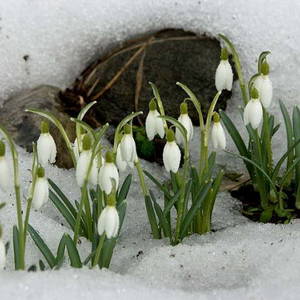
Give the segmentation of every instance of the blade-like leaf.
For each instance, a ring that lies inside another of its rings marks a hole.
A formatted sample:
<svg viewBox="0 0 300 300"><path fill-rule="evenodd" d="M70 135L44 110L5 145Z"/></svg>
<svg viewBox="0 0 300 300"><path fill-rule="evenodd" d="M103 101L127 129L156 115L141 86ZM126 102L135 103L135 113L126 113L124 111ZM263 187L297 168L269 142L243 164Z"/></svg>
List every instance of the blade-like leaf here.
<svg viewBox="0 0 300 300"><path fill-rule="evenodd" d="M151 228L152 234L154 239L160 239L161 237L160 231L158 226L157 221L153 207L151 199L149 195L146 195L145 198L145 203L147 214Z"/></svg>
<svg viewBox="0 0 300 300"><path fill-rule="evenodd" d="M122 203L122 201L126 199L127 195L128 194L132 179L132 174L129 174L124 181L121 187L121 188L118 193L117 198L117 203Z"/></svg>
<svg viewBox="0 0 300 300"><path fill-rule="evenodd" d="M56 264L56 260L55 257L49 248L41 237L33 227L29 224L28 225L28 229L27 229L31 237L36 245L39 249L49 265L49 266L52 270Z"/></svg>
<svg viewBox="0 0 300 300"><path fill-rule="evenodd" d="M71 266L75 268L80 268L82 267L82 263L77 249L75 244L73 240L68 234L64 234L66 249L67 247L69 258L70 258Z"/></svg>

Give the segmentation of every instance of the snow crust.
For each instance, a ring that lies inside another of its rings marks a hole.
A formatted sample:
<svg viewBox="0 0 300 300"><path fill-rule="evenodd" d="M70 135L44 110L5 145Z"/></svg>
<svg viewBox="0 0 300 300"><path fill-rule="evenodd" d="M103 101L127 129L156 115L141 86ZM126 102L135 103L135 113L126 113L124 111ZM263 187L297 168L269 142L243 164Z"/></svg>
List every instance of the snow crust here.
<svg viewBox="0 0 300 300"><path fill-rule="evenodd" d="M220 32L226 34L235 44L240 54L247 79L256 69L256 59L261 51L270 50L271 77L274 88L274 99L271 109L280 118L278 111L278 99L283 99L289 108L298 103L300 70L299 66L300 24L300 2L296 0L279 1L275 0L253 1L231 0L141 1L95 0L79 1L57 0L53 1L23 0L14 1L0 1L0 104L8 97L22 90L44 83L64 88L70 84L92 58L126 39L146 32L173 27L214 35ZM13 265L12 248L9 252L7 270L0 273L0 291L1 299L106 299L235 299L297 299L300 291L299 283L300 271L300 224L297 220L291 225L276 225L252 223L241 216L239 204L226 193L219 193L213 216L213 232L202 236L192 236L176 247L169 246L167 240L151 240L142 196L139 191L138 180L135 175L128 199L128 210L121 237L115 251L110 270L74 270L65 266L62 270L32 273L12 271ZM41 211L32 211L31 222L45 239L54 252L62 233L71 231L49 202ZM73 170L68 171L49 166L46 174L56 181L71 199L77 199L79 194ZM0 221L4 226L4 241L11 239L12 227L16 222L15 209L11 192L0 196L8 204L0 213ZM229 115L236 120L239 128L242 123L237 109L241 102L239 88L235 82L232 99L228 105ZM25 195L30 178L31 156L20 149L21 170ZM28 237L27 266L37 262L42 256ZM240 163L220 153L218 162L232 169L243 169ZM166 175L158 165L142 162L146 169L162 177ZM283 128L274 141L275 154L283 151ZM89 243L82 239L80 251L83 258L89 252ZM196 149L199 142L196 135L191 148ZM228 149L234 151L233 143L228 143ZM196 154L194 149L193 160Z"/></svg>

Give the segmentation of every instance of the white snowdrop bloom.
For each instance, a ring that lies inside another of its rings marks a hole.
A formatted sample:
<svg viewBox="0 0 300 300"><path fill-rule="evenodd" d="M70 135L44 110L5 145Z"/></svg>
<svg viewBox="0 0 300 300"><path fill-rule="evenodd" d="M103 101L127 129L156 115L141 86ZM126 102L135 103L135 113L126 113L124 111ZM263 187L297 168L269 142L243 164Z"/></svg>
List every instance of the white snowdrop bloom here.
<svg viewBox="0 0 300 300"><path fill-rule="evenodd" d="M127 166L127 162L123 160L123 159L121 155L120 143L117 148L116 159L116 164L119 170L119 171L124 172L126 170Z"/></svg>
<svg viewBox="0 0 300 300"><path fill-rule="evenodd" d="M267 62L264 62L262 65L261 74L255 78L254 83L254 87L258 90L261 102L264 107L267 108L269 107L272 101L273 93L273 89L272 82L269 77L269 66Z"/></svg>
<svg viewBox="0 0 300 300"><path fill-rule="evenodd" d="M114 160L113 153L109 151L106 154L106 160L105 162L99 170L98 181L99 184L101 189L108 195L111 193L113 186L113 181L111 180L114 180L116 187L115 185L116 190L118 188L119 180L119 174L116 165L114 164Z"/></svg>
<svg viewBox="0 0 300 300"><path fill-rule="evenodd" d="M129 162L134 162L136 158L136 145L133 137L131 133L131 126L127 124L125 126L125 133L123 136L119 145L120 147L121 156L123 160L124 161L128 163Z"/></svg>
<svg viewBox="0 0 300 300"><path fill-rule="evenodd" d="M157 134L162 138L164 137L165 133L163 119L159 117L160 113L157 111L156 106L155 100L152 99L149 104L149 112L146 118L145 127L147 136L150 141L154 139L155 135Z"/></svg>
<svg viewBox="0 0 300 300"><path fill-rule="evenodd" d="M221 91L225 89L229 91L232 89L233 77L233 72L230 64L228 60L228 56L227 49L223 48L221 52L221 60L217 68L215 75L215 84L217 91Z"/></svg>
<svg viewBox="0 0 300 300"><path fill-rule="evenodd" d="M4 142L0 141L0 189L5 192L6 191L8 190L10 184L10 180L12 180L12 178L10 178L10 171L8 165L7 159L5 153L5 146Z"/></svg>
<svg viewBox="0 0 300 300"><path fill-rule="evenodd" d="M180 163L181 157L181 153L179 148L175 141L175 138L174 133L170 128L167 133L167 142L164 147L163 152L163 161L165 168L168 172L173 171L171 172L175 173L178 171Z"/></svg>
<svg viewBox="0 0 300 300"><path fill-rule="evenodd" d="M213 121L211 133L212 143L214 148L216 149L220 149L224 150L226 147L226 139L224 130L221 124L219 115L218 113L214 113L213 117Z"/></svg>
<svg viewBox="0 0 300 300"><path fill-rule="evenodd" d="M49 126L47 122L42 122L41 125L41 132L40 136L37 141L37 151L39 162L44 168L47 164L49 160L50 163L54 163L56 159L56 155L57 151L56 149L56 145L52 136L50 135L49 130Z"/></svg>
<svg viewBox="0 0 300 300"><path fill-rule="evenodd" d="M45 177L45 173L44 168L40 167L37 171L37 177L34 188L32 199L32 206L33 208L38 210L44 204L48 201L49 195L49 190L48 181ZM31 189L33 187L30 187L30 191Z"/></svg>
<svg viewBox="0 0 300 300"><path fill-rule="evenodd" d="M189 141L192 139L193 135L193 125L191 120L188 114L188 110L187 105L186 103L182 103L180 106L180 109L181 113L178 119L178 120L185 128L187 132L187 140ZM182 134L178 128L176 128L175 134L176 140L179 145L184 145L184 138Z"/></svg>
<svg viewBox="0 0 300 300"><path fill-rule="evenodd" d="M0 238L0 271L4 269L6 262L6 252L5 245L1 237Z"/></svg>
<svg viewBox="0 0 300 300"><path fill-rule="evenodd" d="M244 109L244 124L247 125L250 123L253 129L257 129L259 126L262 120L263 116L263 111L261 103L259 99L259 95L257 89L253 87L251 94L251 98Z"/></svg>
<svg viewBox="0 0 300 300"><path fill-rule="evenodd" d="M80 154L77 162L76 169L76 176L77 184L81 187L83 186L86 179L86 177L89 184L96 185L97 183L98 172L97 165L97 160L95 159L93 160L88 178L87 179L88 172L89 166L92 158L91 143L89 135L85 135L82 141L82 144L83 150Z"/></svg>
<svg viewBox="0 0 300 300"><path fill-rule="evenodd" d="M119 216L117 210L115 206L107 205L103 210L100 215L98 222L98 232L100 236L104 233L105 233L108 239L116 237L118 233L119 229Z"/></svg>

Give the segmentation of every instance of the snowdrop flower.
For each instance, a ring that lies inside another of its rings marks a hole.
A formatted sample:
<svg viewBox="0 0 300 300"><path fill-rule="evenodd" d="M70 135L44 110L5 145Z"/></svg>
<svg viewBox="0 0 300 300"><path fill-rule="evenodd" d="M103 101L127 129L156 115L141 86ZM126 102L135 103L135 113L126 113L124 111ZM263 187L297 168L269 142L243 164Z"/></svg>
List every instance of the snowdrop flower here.
<svg viewBox="0 0 300 300"><path fill-rule="evenodd" d="M251 98L244 109L244 124L247 125L250 123L253 129L257 129L259 126L261 122L263 116L263 112L261 103L259 99L259 94L256 88L253 88L251 92Z"/></svg>
<svg viewBox="0 0 300 300"><path fill-rule="evenodd" d="M133 162L136 160L136 145L133 137L131 131L131 126L127 124L126 124L124 128L125 133L122 138L119 147L120 145L121 158L122 156L123 161L128 162L126 163Z"/></svg>
<svg viewBox="0 0 300 300"><path fill-rule="evenodd" d="M54 163L56 158L56 154L57 152L55 143L53 138L50 134L49 131L49 127L48 123L43 121L42 123L41 121L41 133L39 138L37 141L37 151L39 162L44 168L47 164L49 160L50 163Z"/></svg>
<svg viewBox="0 0 300 300"><path fill-rule="evenodd" d="M82 145L83 151L80 153L76 168L76 177L77 183L81 188L84 184L85 180L89 183L93 185L97 185L97 175L98 177L97 163L96 159L93 160L91 168L89 174L88 178L87 178L89 166L90 163L92 158L91 143L90 137L86 134L83 139L82 141Z"/></svg>
<svg viewBox="0 0 300 300"><path fill-rule="evenodd" d="M192 139L193 135L193 125L191 120L188 114L188 107L186 103L184 101L180 106L180 115L178 119L179 122L184 126L187 131L187 140L189 141ZM184 138L182 134L178 128L176 128L175 134L176 140L179 145L184 145Z"/></svg>
<svg viewBox="0 0 300 300"><path fill-rule="evenodd" d="M107 205L103 210L100 215L98 222L98 232L100 236L105 232L106 235L108 239L116 237L118 233L119 229L119 216L116 207L113 205Z"/></svg>
<svg viewBox="0 0 300 300"><path fill-rule="evenodd" d="M4 142L0 140L0 189L5 192L8 188L10 183L9 181L10 179L10 173L7 160L5 153L6 151Z"/></svg>
<svg viewBox="0 0 300 300"><path fill-rule="evenodd" d="M221 60L217 68L215 76L215 85L217 90L220 91L227 89L229 92L232 88L233 78L233 74L231 66L228 60L228 53L226 48L222 48L221 53Z"/></svg>
<svg viewBox="0 0 300 300"><path fill-rule="evenodd" d="M255 79L254 84L255 87L258 91L260 96L260 100L262 104L265 108L269 107L272 101L273 91L272 83L269 77L269 66L268 64L265 60L262 64L261 69L261 74Z"/></svg>
<svg viewBox="0 0 300 300"><path fill-rule="evenodd" d="M154 139L155 135L157 134L162 138L164 137L165 133L163 119L159 117L161 115L160 114L157 110L156 103L154 99L152 99L149 104L149 112L146 119L145 126L147 136L150 141Z"/></svg>
<svg viewBox="0 0 300 300"><path fill-rule="evenodd" d="M118 188L119 180L119 174L116 166L114 163L114 156L112 152L108 151L106 154L105 162L100 169L98 177L98 182L100 186L100 187L108 196L111 192L113 187L112 181L114 179L116 187L115 185L116 190Z"/></svg>
<svg viewBox="0 0 300 300"><path fill-rule="evenodd" d="M76 160L78 160L79 156L82 151L82 142L84 137L86 133L84 131L82 127L80 127L80 143L77 138L77 136L75 139L73 144L72 145L73 150Z"/></svg>
<svg viewBox="0 0 300 300"><path fill-rule="evenodd" d="M45 179L45 171L43 167L39 167L37 171L37 177L34 188L32 199L32 206L33 208L38 210L44 204L48 201L49 195L49 190L48 181L46 177Z"/></svg>
<svg viewBox="0 0 300 300"><path fill-rule="evenodd" d="M168 172L173 171L171 172L175 173L178 171L180 163L181 157L181 153L179 148L175 141L175 138L173 130L169 129L167 132L167 142L163 150L163 162L165 167Z"/></svg>
<svg viewBox="0 0 300 300"><path fill-rule="evenodd" d="M116 164L119 170L119 171L124 172L126 170L127 166L128 165L126 161L123 160L121 153L120 144L119 144L117 148L116 159Z"/></svg>
<svg viewBox="0 0 300 300"><path fill-rule="evenodd" d="M220 117L218 113L215 112L213 116L213 122L211 134L213 147L216 149L220 149L224 150L226 146L226 140L225 133L220 121Z"/></svg>
<svg viewBox="0 0 300 300"><path fill-rule="evenodd" d="M2 238L2 228L0 225L0 271L4 269L6 262L6 252L5 245Z"/></svg>

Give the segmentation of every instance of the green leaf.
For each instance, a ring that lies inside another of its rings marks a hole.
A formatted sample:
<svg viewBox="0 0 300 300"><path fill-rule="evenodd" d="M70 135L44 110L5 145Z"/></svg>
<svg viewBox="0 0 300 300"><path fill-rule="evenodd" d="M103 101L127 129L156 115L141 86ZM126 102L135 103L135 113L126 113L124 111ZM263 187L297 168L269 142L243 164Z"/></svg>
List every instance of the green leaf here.
<svg viewBox="0 0 300 300"><path fill-rule="evenodd" d="M151 199L149 195L145 195L145 204L147 213L151 228L152 234L154 239L160 239L161 237L160 231L158 226L157 221L153 207Z"/></svg>
<svg viewBox="0 0 300 300"><path fill-rule="evenodd" d="M203 185L200 189L199 195L195 201L192 205L188 212L185 216L181 225L180 234L180 238L183 239L186 235L192 221L197 212L200 208L203 202L207 196L212 184L210 180L209 182Z"/></svg>
<svg viewBox="0 0 300 300"><path fill-rule="evenodd" d="M41 260L39 260L39 267L41 271L44 271L46 268L44 262Z"/></svg>
<svg viewBox="0 0 300 300"><path fill-rule="evenodd" d="M70 257L71 266L75 268L81 268L82 266L81 260L77 249L75 244L73 240L68 234L64 234L65 244L68 251L69 259Z"/></svg>
<svg viewBox="0 0 300 300"><path fill-rule="evenodd" d="M132 174L129 174L124 181L122 185L120 190L119 191L117 197L117 203L122 203L126 198L128 194L129 190L132 180Z"/></svg>
<svg viewBox="0 0 300 300"><path fill-rule="evenodd" d="M151 175L148 171L144 170L144 174L161 190L165 195L166 193L167 198L170 199L171 197L171 196L169 192L165 186L161 184L160 183L160 182Z"/></svg>
<svg viewBox="0 0 300 300"><path fill-rule="evenodd" d="M171 230L170 225L167 220L161 208L158 203L157 203L154 195L152 191L150 190L149 190L151 198L153 202L155 211L158 218L160 222L160 225L162 228L165 236L170 238L171 240Z"/></svg>
<svg viewBox="0 0 300 300"><path fill-rule="evenodd" d="M65 204L68 209L72 214L75 219L77 215L77 212L75 208L69 200L61 190L52 180L48 178L48 181L50 185L53 190L64 204Z"/></svg>
<svg viewBox="0 0 300 300"><path fill-rule="evenodd" d="M77 119L75 118L70 118L71 121L76 123L76 127L78 125L86 130L86 131L89 135L92 140L93 137L94 141L96 139L96 135L92 127L85 122Z"/></svg>
<svg viewBox="0 0 300 300"><path fill-rule="evenodd" d="M19 233L18 229L16 225L14 225L13 228L13 240L14 256L15 270L19 270L20 268L19 250Z"/></svg>
<svg viewBox="0 0 300 300"><path fill-rule="evenodd" d="M298 184L298 186L295 197L295 207L298 209L300 209L300 184Z"/></svg>
<svg viewBox="0 0 300 300"><path fill-rule="evenodd" d="M99 267L102 268L108 268L110 264L113 253L117 240L117 238L113 238L109 239L106 239L104 243L103 247L101 251L101 255L99 261Z"/></svg>
<svg viewBox="0 0 300 300"><path fill-rule="evenodd" d="M261 213L260 218L260 222L266 223L270 221L272 217L273 213L273 207L269 207L267 208Z"/></svg>
<svg viewBox="0 0 300 300"><path fill-rule="evenodd" d="M39 249L49 265L49 266L52 270L56 264L56 260L55 257L44 241L34 228L29 224L28 225L28 231L31 237L36 245Z"/></svg>
<svg viewBox="0 0 300 300"><path fill-rule="evenodd" d="M124 199L122 202L117 205L117 208L120 222L119 220L119 233L122 227L125 216L126 215L127 203Z"/></svg>
<svg viewBox="0 0 300 300"><path fill-rule="evenodd" d="M287 149L290 149L293 143L294 136L293 133L292 122L289 115L287 110L283 102L280 99L279 104L280 102L280 107L282 114L283 115L286 129L287 145ZM289 169L293 161L294 155L294 151L290 151L288 155L286 169Z"/></svg>
<svg viewBox="0 0 300 300"><path fill-rule="evenodd" d="M7 204L4 202L0 204L0 209L1 209Z"/></svg>
<svg viewBox="0 0 300 300"><path fill-rule="evenodd" d="M293 118L293 124L294 138L297 142L300 138L300 111L298 107L296 105L293 110L293 115L292 120ZM300 180L300 166L299 164L296 168L296 170L295 174L296 178L295 177L297 187L298 187ZM295 154L296 158L300 157L300 144L298 144L295 148Z"/></svg>
<svg viewBox="0 0 300 300"><path fill-rule="evenodd" d="M75 219L68 209L60 199L54 194L52 190L50 190L49 193L49 197L56 207L60 212L70 226L73 231L75 227Z"/></svg>

